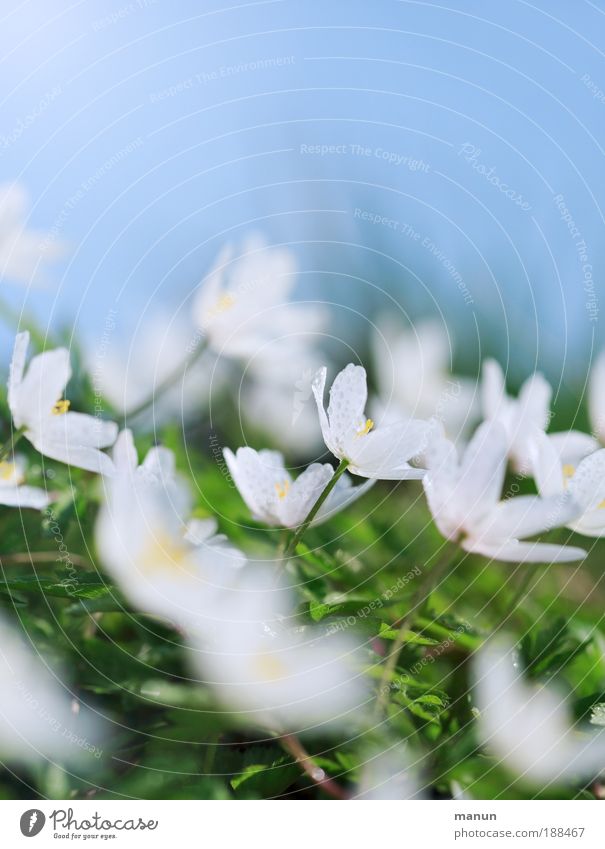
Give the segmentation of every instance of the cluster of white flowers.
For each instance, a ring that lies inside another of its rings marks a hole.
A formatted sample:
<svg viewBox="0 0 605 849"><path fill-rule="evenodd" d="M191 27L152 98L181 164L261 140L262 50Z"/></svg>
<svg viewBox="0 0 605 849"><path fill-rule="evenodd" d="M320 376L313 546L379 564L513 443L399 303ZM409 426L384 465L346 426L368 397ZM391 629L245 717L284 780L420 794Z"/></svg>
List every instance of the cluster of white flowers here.
<svg viewBox="0 0 605 849"><path fill-rule="evenodd" d="M326 367L318 368L310 384L325 445L340 464L313 463L294 480L278 450L224 449L224 457L235 484L255 521L300 532L346 508L378 480L422 480L429 509L441 534L467 551L502 561L551 563L582 559L584 549L529 539L552 529L566 527L590 537L605 535L605 449L598 447L605 433L605 360L599 358L590 387L594 437L573 431L548 436L551 388L539 373L527 379L517 399L506 395L503 372L493 360L485 363L481 386L449 376L447 343L435 324L428 323L396 336L392 324L388 330L392 382L385 380L384 354L377 354L382 396L369 418L366 369L350 363L334 377L325 408ZM296 600L278 581L284 557L276 555L272 569L247 557L219 532L216 520L194 518L189 484L176 472L174 454L160 446L151 449L140 465L131 431L99 417L71 411L65 393L71 374L69 352L62 348L35 355L27 367L28 333L17 334L8 384L8 402L14 424L13 440L0 465L0 504L43 509L51 496L25 484L25 461L11 453L15 442L23 436L44 456L102 475L104 496L95 532L100 559L134 608L169 620L185 634L198 676L235 712L248 714L255 722L281 732L307 729L337 722L349 726L362 720L370 694L356 640L301 623L296 617ZM219 358L251 359L261 375L265 349L287 362L308 359L300 332L320 325L316 308L290 302L294 268L288 251L252 243L246 246L246 262L223 253L196 296L193 312L201 344ZM479 680L488 682L482 696L489 738L497 747L507 723L490 719L497 696L492 679L481 666ZM502 497L508 460L517 473L534 477L537 494ZM143 401L146 392L139 385L131 392L119 377L114 401L127 410ZM575 763L582 755L577 746L561 751ZM482 396L483 422L470 434ZM559 769L560 760L544 759L545 770ZM355 487L347 473L366 480Z"/></svg>

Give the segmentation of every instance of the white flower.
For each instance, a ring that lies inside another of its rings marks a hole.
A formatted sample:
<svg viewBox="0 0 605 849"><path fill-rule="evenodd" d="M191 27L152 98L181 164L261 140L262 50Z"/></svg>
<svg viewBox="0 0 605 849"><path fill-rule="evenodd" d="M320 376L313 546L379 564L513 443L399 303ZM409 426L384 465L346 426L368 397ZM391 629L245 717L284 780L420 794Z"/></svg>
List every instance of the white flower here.
<svg viewBox="0 0 605 849"><path fill-rule="evenodd" d="M370 694L363 676L356 642L341 635L329 635L317 627L296 628L292 618L292 601L284 591L276 587L274 576L259 573L258 567L253 572L255 577L224 596L222 605L216 612L217 622L212 638L196 644L196 665L203 681L214 689L226 706L237 712L246 714L256 724L280 731L305 732L328 724L350 729L357 726Z"/></svg>
<svg viewBox="0 0 605 849"><path fill-rule="evenodd" d="M233 260L233 249L230 245L221 252L214 266L205 279L196 297L193 308L194 320L210 346L220 356L247 359L256 356L270 343L274 344L272 356L280 358L278 341L287 349L292 346L292 339L303 330L309 332L323 323L324 313L319 307L291 303L290 297L295 281L296 267L292 253L288 249L267 247L259 238L252 237L245 243L242 255Z"/></svg>
<svg viewBox="0 0 605 849"><path fill-rule="evenodd" d="M599 440L601 444L605 445L605 348L597 357L592 366L589 380L588 393L588 404L590 421L592 430Z"/></svg>
<svg viewBox="0 0 605 849"><path fill-rule="evenodd" d="M22 508L44 509L50 502L49 496L43 489L25 485L26 459L21 456L15 456L13 461L0 461L0 504Z"/></svg>
<svg viewBox="0 0 605 849"><path fill-rule="evenodd" d="M21 184L0 184L0 276L28 284L45 281L40 269L41 264L47 261L53 261L64 255L65 247L62 242L54 241L50 236L40 231L31 230L26 228L29 200L27 193Z"/></svg>
<svg viewBox="0 0 605 849"><path fill-rule="evenodd" d="M273 526L293 528L302 523L333 476L335 470L328 464L314 463L293 481L284 464L284 458L279 452L268 450L257 451L248 447L240 447L234 455L227 447L222 452L237 488L255 519ZM319 511L313 525L322 522L346 507L367 491L374 481L369 481L359 487L353 487L350 479L343 474Z"/></svg>
<svg viewBox="0 0 605 849"><path fill-rule="evenodd" d="M71 375L69 352L63 347L34 356L26 371L25 367L30 333L24 332L16 336L8 384L8 402L16 428L25 428L25 436L39 452L51 458L67 464L103 474L111 475L114 469L111 459L99 449L110 446L115 440L118 429L116 424L90 415L68 411L70 402L62 397Z"/></svg>
<svg viewBox="0 0 605 849"><path fill-rule="evenodd" d="M516 399L506 394L504 374L499 364L494 360L486 360L483 365L482 398L484 419L488 421L498 421L504 428L507 440L507 450L516 470L525 475L530 468L532 460L532 440L535 429L546 430L550 419L550 404L552 389L543 376L537 373L529 377L524 383Z"/></svg>
<svg viewBox="0 0 605 849"><path fill-rule="evenodd" d="M386 316L380 321L372 339L374 358L380 401L388 418L395 414L423 419L436 418L442 422L449 438L455 441L464 436L476 419L478 412L477 384L473 380L452 375L450 370L451 354L451 343L446 329L443 324L435 320L423 320L406 330Z"/></svg>
<svg viewBox="0 0 605 849"><path fill-rule="evenodd" d="M568 523L568 527L581 534L591 537L599 537L605 535L605 449L598 450L581 459L577 466L571 463L563 463L553 439L542 432L536 432L533 471L536 484L541 495L546 496L558 496L567 492L580 507L579 515Z"/></svg>
<svg viewBox="0 0 605 849"><path fill-rule="evenodd" d="M552 784L571 778L591 779L605 769L605 732L590 733L572 724L572 717L564 696L553 686L532 686L524 681L512 650L497 644L488 646L475 655L474 666L475 690L479 712L479 730L483 743L506 766L518 774L540 784Z"/></svg>
<svg viewBox="0 0 605 849"><path fill-rule="evenodd" d="M23 762L46 760L63 762L99 758L101 754L102 724L92 711L79 703L66 684L39 659L4 619L0 619L0 760Z"/></svg>
<svg viewBox="0 0 605 849"><path fill-rule="evenodd" d="M191 507L189 490L175 475L173 454L165 448L153 448L141 466L137 466L137 458L129 431L125 431L119 436L115 458L116 474L107 484L106 498L97 521L95 536L101 561L135 607L145 612L166 618L180 627L203 629L208 626L208 618L221 592L232 585L246 558L217 532L215 519L188 519Z"/></svg>
<svg viewBox="0 0 605 849"><path fill-rule="evenodd" d="M321 427L325 444L337 458L348 460L350 472L359 476L376 479L393 480L420 478L424 475L424 470L412 467L408 461L418 456L426 446L432 425L424 421L412 419L376 427L371 419L366 418L367 388L366 372L363 367L350 364L337 375L332 385L327 412L324 408L324 394L327 372L326 368L320 369L313 380L313 391L316 399Z"/></svg>
<svg viewBox="0 0 605 849"><path fill-rule="evenodd" d="M402 800L415 798L420 799L423 795L410 764L410 758L405 748L398 743L388 749L372 753L364 763L358 789L352 798L364 800Z"/></svg>
<svg viewBox="0 0 605 849"><path fill-rule="evenodd" d="M459 542L465 550L499 560L515 562L561 562L580 559L587 554L582 549L520 540L568 523L580 514L581 509L567 493L542 498L538 496L520 496L500 501L505 472L508 442L504 427L498 421L486 422L479 427L460 458L454 444L443 438L434 440L430 448L429 470L423 481L429 507L439 529L445 538Z"/></svg>
<svg viewBox="0 0 605 849"><path fill-rule="evenodd" d="M153 396L154 400L148 411L137 420L159 425L173 418L188 418L205 407L211 390L223 385L224 371L209 354L187 364L193 356L194 330L177 318L167 321L163 316L155 315L145 321L137 331L128 350L118 344L89 347L85 354L86 365L95 388L119 413L128 413ZM173 387L159 392L164 382L174 376Z"/></svg>

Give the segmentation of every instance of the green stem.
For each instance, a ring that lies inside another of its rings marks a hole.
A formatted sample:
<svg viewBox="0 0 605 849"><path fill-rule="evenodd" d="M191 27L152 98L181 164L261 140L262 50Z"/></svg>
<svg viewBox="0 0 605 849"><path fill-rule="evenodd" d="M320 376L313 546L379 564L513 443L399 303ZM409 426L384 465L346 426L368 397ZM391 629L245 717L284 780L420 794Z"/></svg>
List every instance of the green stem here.
<svg viewBox="0 0 605 849"><path fill-rule="evenodd" d="M184 378L187 369L200 359L207 347L207 341L201 342L200 343L194 353L169 374L152 392L150 396L125 413L125 419L133 418L150 408L159 398L176 385L178 381Z"/></svg>
<svg viewBox="0 0 605 849"><path fill-rule="evenodd" d="M431 592L437 582L450 566L457 551L455 544L453 551L451 544L447 546L444 554L435 567L429 571L424 581L422 581L412 599L412 606L399 625L398 633L392 645L391 650L387 658L379 684L375 712L377 718L385 709L392 676L396 668L400 653L403 647L407 633L417 613L428 605Z"/></svg>
<svg viewBox="0 0 605 849"><path fill-rule="evenodd" d="M349 465L349 461L342 458L332 477L316 501L305 519L295 532L291 540L284 553L284 558L287 559L293 555L298 544L314 519L322 506L334 488L337 482Z"/></svg>
<svg viewBox="0 0 605 849"><path fill-rule="evenodd" d="M26 426L23 426L12 432L11 436L0 448L0 462L4 461L9 455L13 453L15 447L26 432Z"/></svg>

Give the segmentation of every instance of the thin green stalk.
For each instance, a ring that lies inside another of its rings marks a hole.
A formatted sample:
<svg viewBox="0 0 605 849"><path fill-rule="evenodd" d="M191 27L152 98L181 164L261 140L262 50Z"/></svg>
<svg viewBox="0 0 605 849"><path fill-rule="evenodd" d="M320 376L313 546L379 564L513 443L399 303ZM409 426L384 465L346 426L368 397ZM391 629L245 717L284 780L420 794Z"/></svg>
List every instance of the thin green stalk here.
<svg viewBox="0 0 605 849"><path fill-rule="evenodd" d="M337 482L349 465L349 460L342 459L332 477L316 501L305 519L295 532L291 540L284 553L284 558L287 559L293 555L298 544L314 519L322 506L334 488Z"/></svg>
<svg viewBox="0 0 605 849"><path fill-rule="evenodd" d="M150 396L125 413L125 418L127 419L136 417L149 408L163 395L177 384L177 382L183 378L188 368L198 361L207 348L207 340L199 344L195 352L175 369L155 388Z"/></svg>
<svg viewBox="0 0 605 849"><path fill-rule="evenodd" d="M407 633L417 613L428 605L431 592L439 579L449 568L457 551L457 546L452 550L452 545L450 544L437 564L428 573L425 580L421 583L413 597L411 607L399 626L398 632L384 666L378 689L378 694L375 709L375 715L378 716L385 710L391 679L396 668L400 653L403 647Z"/></svg>
<svg viewBox="0 0 605 849"><path fill-rule="evenodd" d="M13 432L10 437L0 448L0 462L4 461L7 457L13 453L15 447L26 432L26 426L22 426Z"/></svg>

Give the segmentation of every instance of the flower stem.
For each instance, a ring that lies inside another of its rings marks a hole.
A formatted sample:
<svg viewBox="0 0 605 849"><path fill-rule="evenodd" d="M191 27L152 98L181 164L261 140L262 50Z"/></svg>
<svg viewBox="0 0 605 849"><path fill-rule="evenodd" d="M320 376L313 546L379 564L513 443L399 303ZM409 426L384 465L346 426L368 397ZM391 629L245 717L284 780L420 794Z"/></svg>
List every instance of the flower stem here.
<svg viewBox="0 0 605 849"><path fill-rule="evenodd" d="M349 464L348 460L342 459L339 464L332 477L312 507L304 521L298 527L284 553L285 559L291 557L294 553L298 544L335 486L338 480L346 470Z"/></svg>
<svg viewBox="0 0 605 849"><path fill-rule="evenodd" d="M123 415L127 419L136 417L149 408L163 395L185 377L187 369L200 359L207 347L207 341L202 341L198 346L194 352L186 359L152 390L151 395Z"/></svg>
<svg viewBox="0 0 605 849"><path fill-rule="evenodd" d="M297 737L291 734L286 734L279 737L282 745L301 767L316 785L329 795L336 799L345 800L349 799L349 794L338 784L331 778L327 777L325 772L313 759L303 746Z"/></svg>
<svg viewBox="0 0 605 849"><path fill-rule="evenodd" d="M0 448L0 462L4 461L12 453L14 448L26 432L26 426L23 426L12 432L11 436Z"/></svg>
<svg viewBox="0 0 605 849"><path fill-rule="evenodd" d="M425 579L421 583L413 597L411 607L400 623L397 635L393 643L384 666L378 689L378 694L374 713L377 717L385 710L392 676L396 668L400 653L404 644L406 635L413 620L418 612L428 604L431 592L437 582L450 566L457 551L456 546L452 552L452 545L447 545L443 556L434 567L430 569Z"/></svg>

